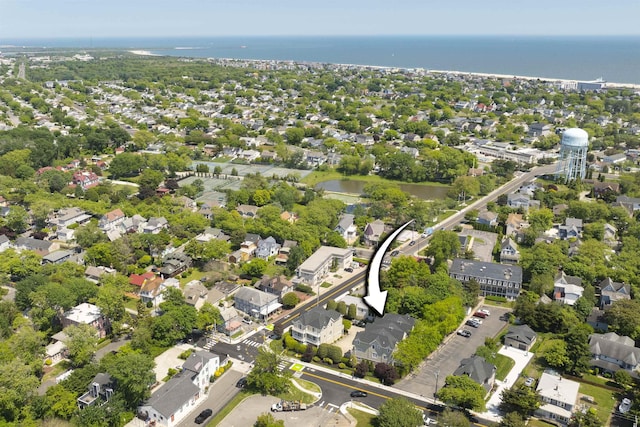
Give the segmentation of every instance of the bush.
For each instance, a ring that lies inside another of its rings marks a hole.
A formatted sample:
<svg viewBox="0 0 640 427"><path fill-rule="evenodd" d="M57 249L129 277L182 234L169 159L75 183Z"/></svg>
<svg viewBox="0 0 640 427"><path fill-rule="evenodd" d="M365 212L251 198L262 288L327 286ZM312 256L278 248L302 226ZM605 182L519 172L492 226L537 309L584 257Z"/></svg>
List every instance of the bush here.
<svg viewBox="0 0 640 427"><path fill-rule="evenodd" d="M354 371L354 375L359 378L363 378L368 374L369 370L369 364L365 361L363 360L357 364Z"/></svg>
<svg viewBox="0 0 640 427"><path fill-rule="evenodd" d="M341 369L346 369L346 364L341 362L341 363L338 364L338 367Z"/></svg>
<svg viewBox="0 0 640 427"><path fill-rule="evenodd" d="M334 361L330 358L327 357L323 359L323 361L324 363L329 365L333 365Z"/></svg>
<svg viewBox="0 0 640 427"><path fill-rule="evenodd" d="M312 358L313 362L320 362L321 360L321 358L317 356L315 356Z"/></svg>
<svg viewBox="0 0 640 427"><path fill-rule="evenodd" d="M508 302L506 301L508 300L504 297L498 296L487 296L486 295L485 300L497 302L504 303Z"/></svg>
<svg viewBox="0 0 640 427"><path fill-rule="evenodd" d="M302 284L298 284L295 286L295 290L302 292L309 295L315 295L315 293L310 286L309 286Z"/></svg>
<svg viewBox="0 0 640 427"><path fill-rule="evenodd" d="M48 366L50 366L52 364L52 360L50 359L46 359L45 361L45 365Z"/></svg>
<svg viewBox="0 0 640 427"><path fill-rule="evenodd" d="M167 376L172 377L178 373L178 370L173 368L169 368L167 372Z"/></svg>
<svg viewBox="0 0 640 427"><path fill-rule="evenodd" d="M180 359L185 360L189 358L193 351L192 349L189 349L184 351L177 357Z"/></svg>

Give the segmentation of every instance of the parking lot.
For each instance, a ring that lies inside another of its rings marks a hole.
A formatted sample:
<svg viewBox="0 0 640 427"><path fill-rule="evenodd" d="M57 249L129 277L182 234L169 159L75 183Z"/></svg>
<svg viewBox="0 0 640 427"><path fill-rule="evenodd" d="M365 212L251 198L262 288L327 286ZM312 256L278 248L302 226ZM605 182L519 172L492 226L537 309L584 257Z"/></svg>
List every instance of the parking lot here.
<svg viewBox="0 0 640 427"><path fill-rule="evenodd" d="M457 369L462 359L467 358L474 354L477 347L483 345L486 337L494 337L505 326L506 322L500 319L509 309L494 307L484 306L480 308L490 310L491 315L483 319L483 323L477 328L463 325L458 329L466 329L472 332L471 337L467 338L455 334L446 338L444 343L422 363L416 371L397 383L394 387L421 395L425 397L433 397L436 390L436 381L438 390L444 385L445 378Z"/></svg>

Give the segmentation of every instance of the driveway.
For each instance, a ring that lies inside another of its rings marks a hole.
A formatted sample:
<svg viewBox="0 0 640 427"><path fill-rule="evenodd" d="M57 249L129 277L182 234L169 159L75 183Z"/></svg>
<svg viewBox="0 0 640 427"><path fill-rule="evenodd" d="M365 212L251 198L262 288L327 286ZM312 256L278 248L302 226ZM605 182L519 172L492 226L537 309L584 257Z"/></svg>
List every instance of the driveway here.
<svg viewBox="0 0 640 427"><path fill-rule="evenodd" d="M470 249L474 252L475 257L479 260L487 262L491 262L493 258L493 250L497 242L498 234L489 232L470 229L464 229L458 234L462 236L470 236L472 240Z"/></svg>
<svg viewBox="0 0 640 427"><path fill-rule="evenodd" d="M284 426L307 427L321 427L325 426L348 427L350 423L345 416L341 414L338 407L332 406L328 406L320 407L315 405L305 411L280 412L272 413L276 420L284 420ZM277 397L254 395L247 398L241 403L217 425L220 427L232 427L253 426L259 415L270 412L271 405L279 401Z"/></svg>
<svg viewBox="0 0 640 427"><path fill-rule="evenodd" d="M162 379L166 377L170 368L176 369L181 367L184 361L178 357L184 350L194 349L194 346L187 344L180 344L180 345L172 347L161 354L154 359L155 363L154 371L156 376L156 381L158 382L158 386L162 384Z"/></svg>
<svg viewBox="0 0 640 427"><path fill-rule="evenodd" d="M482 325L478 328L467 326L459 326L472 331L472 336L467 338L454 334L449 336L441 346L425 360L415 372L407 376L394 386L399 389L409 391L429 398L433 397L437 386L438 390L444 385L445 378L457 369L462 359L467 358L474 354L477 347L482 346L486 337L495 337L507 323L499 318L511 309L482 306L490 310L491 315L484 319Z"/></svg>

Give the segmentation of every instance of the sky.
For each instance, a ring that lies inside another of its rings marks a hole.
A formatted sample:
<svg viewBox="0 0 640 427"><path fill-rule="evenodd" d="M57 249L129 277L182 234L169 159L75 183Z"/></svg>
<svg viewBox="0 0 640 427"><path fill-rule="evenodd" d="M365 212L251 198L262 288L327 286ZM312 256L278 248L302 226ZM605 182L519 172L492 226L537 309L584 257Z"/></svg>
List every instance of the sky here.
<svg viewBox="0 0 640 427"><path fill-rule="evenodd" d="M7 40L26 39L141 37L247 36L276 35L539 35L640 35L640 26L636 23L640 15L640 0L615 0L610 2L587 0L539 0L534 2L519 0L456 0L178 0L0 0L0 45Z"/></svg>

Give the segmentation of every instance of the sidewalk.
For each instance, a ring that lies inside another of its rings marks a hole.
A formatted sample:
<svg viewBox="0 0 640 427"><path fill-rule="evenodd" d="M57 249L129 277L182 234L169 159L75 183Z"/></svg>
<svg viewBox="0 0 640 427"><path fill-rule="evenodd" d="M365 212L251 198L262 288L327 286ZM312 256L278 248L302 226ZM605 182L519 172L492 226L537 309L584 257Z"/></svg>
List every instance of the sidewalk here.
<svg viewBox="0 0 640 427"><path fill-rule="evenodd" d="M533 357L534 354L530 352L516 349L512 347L502 347L498 352L498 353L508 357L515 361L515 365L502 382L496 380L497 387L487 403L487 411L478 415L496 422L500 422L502 418L499 411L499 406L501 402L501 394L503 390L513 385L519 377L523 370Z"/></svg>

